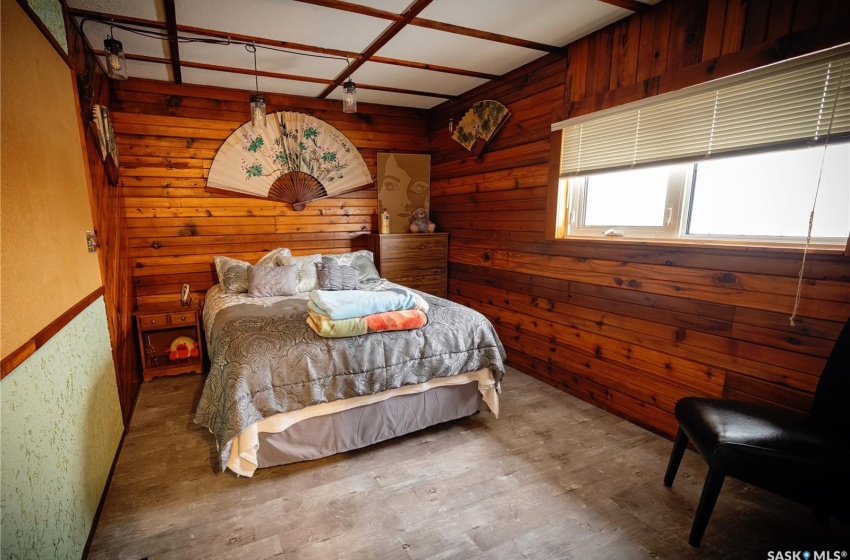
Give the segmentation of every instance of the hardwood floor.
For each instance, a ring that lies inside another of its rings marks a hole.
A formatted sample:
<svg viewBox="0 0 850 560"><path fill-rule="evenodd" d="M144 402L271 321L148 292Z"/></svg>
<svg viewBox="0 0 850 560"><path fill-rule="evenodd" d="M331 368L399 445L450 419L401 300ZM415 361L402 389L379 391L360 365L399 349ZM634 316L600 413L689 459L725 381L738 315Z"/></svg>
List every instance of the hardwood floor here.
<svg viewBox="0 0 850 560"><path fill-rule="evenodd" d="M263 559L277 556L289 559L448 559L571 558L582 559L705 558L767 559L767 551L850 550L850 526L834 522L829 530L817 525L807 509L728 478L700 549L689 547L687 536L706 470L700 457L688 450L672 489L665 488L661 482L672 443L510 368L504 380L500 419L484 413L360 450L316 461L260 470L250 479L216 471L212 434L191 421L204 378L191 374L144 383L93 541L89 559Z"/></svg>

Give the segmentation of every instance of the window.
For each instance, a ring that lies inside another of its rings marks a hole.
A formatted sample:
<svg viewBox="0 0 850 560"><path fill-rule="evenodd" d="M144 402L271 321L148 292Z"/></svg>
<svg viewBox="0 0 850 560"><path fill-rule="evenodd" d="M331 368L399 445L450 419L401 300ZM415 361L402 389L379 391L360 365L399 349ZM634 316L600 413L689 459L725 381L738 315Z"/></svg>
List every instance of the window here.
<svg viewBox="0 0 850 560"><path fill-rule="evenodd" d="M561 133L561 181L555 213L556 237L583 236L735 240L745 242L805 242L808 233L810 213L819 184L812 235L816 242L845 244L850 226L850 44L569 120L551 126Z"/></svg>
<svg viewBox="0 0 850 560"><path fill-rule="evenodd" d="M708 239L788 243L805 241L822 159L823 167L812 233L814 242L844 244L850 232L850 143L829 146L826 151L821 147L754 154L696 163L597 174L569 179L568 206L564 217L567 235L651 238Z"/></svg>
<svg viewBox="0 0 850 560"><path fill-rule="evenodd" d="M703 236L756 236L805 239L822 160L824 164L812 231L813 239L845 243L850 231L850 144L828 146L825 155L822 147L785 151L723 159L697 164L690 195L691 204L687 234Z"/></svg>

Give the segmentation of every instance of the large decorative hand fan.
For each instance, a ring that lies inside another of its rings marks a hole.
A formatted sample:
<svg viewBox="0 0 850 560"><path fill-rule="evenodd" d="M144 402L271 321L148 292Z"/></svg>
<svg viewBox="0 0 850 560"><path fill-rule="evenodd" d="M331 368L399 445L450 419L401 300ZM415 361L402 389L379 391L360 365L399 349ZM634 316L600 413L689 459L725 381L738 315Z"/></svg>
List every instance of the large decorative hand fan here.
<svg viewBox="0 0 850 560"><path fill-rule="evenodd" d="M486 100L475 103L472 107L463 117L453 133L453 138L478 158L489 141L498 131L510 115L510 111L502 104L493 100Z"/></svg>
<svg viewBox="0 0 850 560"><path fill-rule="evenodd" d="M295 210L304 210L306 202L351 191L373 182L365 162L348 138L328 123L305 114L293 112L280 112L266 116L266 125L258 129L249 121L231 134L219 149L212 163L207 182L207 189L215 192L226 191L291 203Z"/></svg>

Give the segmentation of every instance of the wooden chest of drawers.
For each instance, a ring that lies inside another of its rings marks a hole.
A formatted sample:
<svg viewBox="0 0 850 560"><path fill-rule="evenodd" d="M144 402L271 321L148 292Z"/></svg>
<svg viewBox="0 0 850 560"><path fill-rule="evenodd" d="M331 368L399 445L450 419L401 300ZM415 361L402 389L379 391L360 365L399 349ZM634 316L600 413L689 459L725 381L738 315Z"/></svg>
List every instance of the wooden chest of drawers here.
<svg viewBox="0 0 850 560"><path fill-rule="evenodd" d="M381 276L393 282L445 298L447 294L447 267L448 233L422 233L412 234L370 234L365 237L366 249L374 253L376 266Z"/></svg>

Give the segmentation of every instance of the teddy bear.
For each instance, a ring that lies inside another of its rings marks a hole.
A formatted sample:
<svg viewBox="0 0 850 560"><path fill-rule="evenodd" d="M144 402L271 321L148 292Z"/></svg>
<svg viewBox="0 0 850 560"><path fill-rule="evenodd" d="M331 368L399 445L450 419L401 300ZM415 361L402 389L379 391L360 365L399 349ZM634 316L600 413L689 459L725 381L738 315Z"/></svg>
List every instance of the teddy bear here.
<svg viewBox="0 0 850 560"><path fill-rule="evenodd" d="M410 227L410 231L414 233L432 233L435 231L436 225L428 219L428 214L426 208L420 207L413 212L413 220Z"/></svg>
<svg viewBox="0 0 850 560"><path fill-rule="evenodd" d="M170 362L180 359L199 357L199 350L194 340L185 336L179 336L172 341L168 354Z"/></svg>

